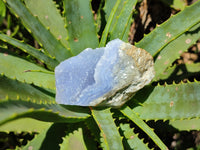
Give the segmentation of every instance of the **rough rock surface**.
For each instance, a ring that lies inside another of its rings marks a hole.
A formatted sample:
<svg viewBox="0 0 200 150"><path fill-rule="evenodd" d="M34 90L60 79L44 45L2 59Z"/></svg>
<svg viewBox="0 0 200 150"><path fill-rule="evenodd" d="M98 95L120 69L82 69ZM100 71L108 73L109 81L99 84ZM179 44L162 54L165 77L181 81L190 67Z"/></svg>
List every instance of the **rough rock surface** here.
<svg viewBox="0 0 200 150"><path fill-rule="evenodd" d="M117 107L122 105L134 95L136 91L142 88L146 85L150 83L154 76L154 65L152 56L144 50L131 45L122 41L118 39L116 39L109 42L105 47L93 49L89 48L86 49L76 56L68 59L62 62L57 66L55 70L56 84L56 102L60 104L70 105L91 106L112 106Z"/></svg>

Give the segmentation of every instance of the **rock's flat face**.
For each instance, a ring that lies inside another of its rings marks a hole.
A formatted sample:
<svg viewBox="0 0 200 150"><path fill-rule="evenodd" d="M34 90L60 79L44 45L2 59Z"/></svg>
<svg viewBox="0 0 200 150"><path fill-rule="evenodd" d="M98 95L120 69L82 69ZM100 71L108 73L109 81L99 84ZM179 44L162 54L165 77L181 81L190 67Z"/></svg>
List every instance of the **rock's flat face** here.
<svg viewBox="0 0 200 150"><path fill-rule="evenodd" d="M88 48L76 56L68 59L62 62L57 66L55 70L56 84L56 102L60 104L70 105L89 106L112 106L117 107L122 105L134 95L136 91L142 88L146 85L150 83L154 76L154 65L152 56L144 50L131 45L122 41L118 39L109 42L105 47L94 49L95 50Z"/></svg>

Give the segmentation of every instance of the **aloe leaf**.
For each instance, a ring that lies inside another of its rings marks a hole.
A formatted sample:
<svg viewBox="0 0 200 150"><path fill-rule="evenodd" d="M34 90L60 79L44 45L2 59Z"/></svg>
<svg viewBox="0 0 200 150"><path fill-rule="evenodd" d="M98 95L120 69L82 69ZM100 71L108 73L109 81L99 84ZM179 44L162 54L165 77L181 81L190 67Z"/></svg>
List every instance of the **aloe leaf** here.
<svg viewBox="0 0 200 150"><path fill-rule="evenodd" d="M11 121L1 126L0 127L0 131L5 132L19 132L17 133L22 132L41 132L52 125L52 123L51 122L47 122L39 121L34 119L28 118L22 118L20 119L16 119L18 120Z"/></svg>
<svg viewBox="0 0 200 150"><path fill-rule="evenodd" d="M126 28L123 35L122 40L123 41L128 43L129 41L128 40L131 26L131 24L133 21L132 16L130 16L128 22L129 23L127 23L125 28Z"/></svg>
<svg viewBox="0 0 200 150"><path fill-rule="evenodd" d="M176 70L178 66L177 65L173 65L175 66L168 67L164 72L159 75L160 80L168 79L171 77L169 76L173 76L172 75ZM176 79L177 81L177 78ZM174 81L174 80L173 79L173 81Z"/></svg>
<svg viewBox="0 0 200 150"><path fill-rule="evenodd" d="M173 80L175 82L178 83L183 80L186 79L191 78L189 77L193 77L197 75L198 75L198 74L200 70L200 63L193 63L191 64L183 64L175 65L166 69L164 72L165 73L160 74L159 77L162 80L168 83L172 83Z"/></svg>
<svg viewBox="0 0 200 150"><path fill-rule="evenodd" d="M100 47L106 46L105 45L107 41L107 39L111 26L111 25L113 21L113 19L117 10L119 6L121 1L119 0L117 0L111 12L110 13L108 20L103 32L99 46Z"/></svg>
<svg viewBox="0 0 200 150"><path fill-rule="evenodd" d="M177 58L193 44L200 38L200 23L198 23L186 32L180 36L176 39L172 41L162 49L162 50L159 54L155 62L155 66L156 74L155 79L159 80L160 79L160 75L162 76L166 68L170 66ZM162 65L162 67L159 66Z"/></svg>
<svg viewBox="0 0 200 150"><path fill-rule="evenodd" d="M157 145L161 150L165 150L168 149L166 146L160 139L147 124L132 110L127 106L123 105L125 106L119 110L127 117L131 120L145 132Z"/></svg>
<svg viewBox="0 0 200 150"><path fill-rule="evenodd" d="M170 120L169 124L171 125L177 129L183 131L183 130L187 131L194 130L200 130L200 119L198 118L193 118L195 119L180 120Z"/></svg>
<svg viewBox="0 0 200 150"><path fill-rule="evenodd" d="M97 124L94 119L95 118L90 117L86 119L85 122L85 123L87 127L91 132L97 142L100 143L100 130Z"/></svg>
<svg viewBox="0 0 200 150"><path fill-rule="evenodd" d="M31 12L33 15L38 16L38 18L42 24L46 27L48 27L50 32L54 35L54 37L61 41L62 44L68 49L69 49L69 44L67 40L68 36L67 30L65 28L65 24L63 19L60 14L58 9L56 7L55 3L51 0L25 0L25 3L27 7Z"/></svg>
<svg viewBox="0 0 200 150"><path fill-rule="evenodd" d="M78 122L83 120L90 116L89 114L89 110L86 108L77 107L69 106L64 106L56 104L38 104L33 101L34 102L29 101L13 100L1 100L0 103L0 125L2 125L11 121L21 118L27 117L43 121L50 122Z"/></svg>
<svg viewBox="0 0 200 150"><path fill-rule="evenodd" d="M199 72L200 70L200 63L199 62L197 63L187 64L186 62L185 66L187 71L190 72Z"/></svg>
<svg viewBox="0 0 200 150"><path fill-rule="evenodd" d="M93 116L96 122L99 127L100 131L101 131L102 139L103 140L101 144L102 144L101 146L105 149L116 149L120 150L123 149L122 138L121 138L116 126L112 117L112 115L110 111L110 108L106 108L108 109L101 110L95 109L91 109L92 113Z"/></svg>
<svg viewBox="0 0 200 150"><path fill-rule="evenodd" d="M56 150L60 150L59 144L62 143L62 138L66 136L66 134L73 132L73 130L77 129L77 126L74 124L73 126L69 126L69 124L63 123L54 123L53 125L48 128L47 128L42 132L34 137L34 139L28 143L24 148L23 146L23 150L35 149L38 150L49 150L51 149Z"/></svg>
<svg viewBox="0 0 200 150"><path fill-rule="evenodd" d="M183 10L186 6L187 5L185 1L179 0L173 0L173 4L172 7L176 9L180 9Z"/></svg>
<svg viewBox="0 0 200 150"><path fill-rule="evenodd" d="M94 24L94 21L92 12L91 7L90 0L68 0L64 0L64 7L66 19L67 28L69 35L69 41L71 50L74 55L76 55L86 48L91 47L89 48L94 48L98 47L98 40L96 28Z"/></svg>
<svg viewBox="0 0 200 150"><path fill-rule="evenodd" d="M144 144L143 140L138 137L138 134L135 134L133 130L133 128L132 130L129 126L131 125L127 124L120 124L120 128L121 128L125 137L126 142L127 140L128 146L128 147L124 149L128 149L141 150L139 149L146 150L150 150L147 145L148 144Z"/></svg>
<svg viewBox="0 0 200 150"><path fill-rule="evenodd" d="M0 0L0 24L1 26L4 16L5 18L6 12L6 7L2 0Z"/></svg>
<svg viewBox="0 0 200 150"><path fill-rule="evenodd" d="M148 51L150 54L155 56L157 54L166 46L172 41L174 40L187 31L195 25L200 22L200 15L196 15L199 14L200 1L197 1L197 2L186 8L182 11L172 17L167 21L159 26L155 29L148 35L145 35L143 39L138 43L134 44L138 47L140 47Z"/></svg>
<svg viewBox="0 0 200 150"><path fill-rule="evenodd" d="M28 30L33 33L33 34L38 41L40 43L41 43L47 51L52 57L57 57L55 58L59 61L62 61L72 56L71 52L64 47L59 40L57 40L49 30L41 23L37 17L38 16L33 16L25 6L21 0L14 0L16 1L10 0L6 0L6 1L13 11L18 15L25 25ZM45 4L44 7L46 7Z"/></svg>
<svg viewBox="0 0 200 150"><path fill-rule="evenodd" d="M42 132L37 135L35 135L34 139L30 141L27 145L22 148L22 150L37 149L39 150L41 147L44 139L45 139L49 129L52 128L50 127L52 126L48 127L42 131Z"/></svg>
<svg viewBox="0 0 200 150"><path fill-rule="evenodd" d="M6 54L0 53L0 74L3 74L8 77L13 79L17 79L19 81L31 84L32 83L35 85L40 86L46 88L55 89L55 77L52 73L54 72L51 72L45 69L27 61L23 59L21 59L17 57ZM34 70L37 72L32 72L29 70Z"/></svg>
<svg viewBox="0 0 200 150"><path fill-rule="evenodd" d="M33 56L43 62L52 70L54 70L54 69L58 64L59 63L55 60L49 57L37 49L23 42L19 41L4 34L0 34L0 39L18 48L19 48L25 52Z"/></svg>
<svg viewBox="0 0 200 150"><path fill-rule="evenodd" d="M196 117L200 117L200 108L199 110L200 104L200 84L197 82L194 82L190 83L185 83L169 85L165 84L165 86L161 86L159 85L155 87L151 86L146 87L136 93L136 94L133 98L132 102L137 101L141 103L141 105L137 106L134 105L133 111L134 111L139 114L140 118L148 120L156 120L160 119L164 120L173 119L188 119ZM145 92L145 97L144 95Z"/></svg>
<svg viewBox="0 0 200 150"><path fill-rule="evenodd" d="M121 39L123 38L126 31L128 27L130 27L130 23L129 21L132 16L132 13L133 9L135 6L137 2L137 0L128 0L121 2L122 3L122 7L120 11L119 9L120 14L116 16L117 17L113 20L116 20L112 28L111 27L110 36L110 40L116 39L117 38ZM130 30L130 28L128 29Z"/></svg>
<svg viewBox="0 0 200 150"><path fill-rule="evenodd" d="M5 77L0 76L0 99L6 99L8 97L12 99L32 100L33 100L39 103L39 102L44 101L47 103L51 103L54 102L54 97L50 96L43 92L37 89L31 85L29 84L22 83L16 80L9 79Z"/></svg>
<svg viewBox="0 0 200 150"><path fill-rule="evenodd" d="M72 135L72 133L68 135L63 139L63 143L61 144L60 145L60 150L69 150L67 149L72 150L87 150L87 149L84 142L83 137L83 132L81 128L79 128L78 131L74 131Z"/></svg>
<svg viewBox="0 0 200 150"><path fill-rule="evenodd" d="M166 0L160 0L163 2L168 5L169 5L173 8L182 10L186 7L187 3L186 5L187 2L182 0L174 0L170 1Z"/></svg>
<svg viewBox="0 0 200 150"><path fill-rule="evenodd" d="M97 148L99 145L98 139L97 141L94 134L96 134L92 132L94 131L91 131L91 130L87 128L87 125L86 127L84 123L84 126L82 128L83 140L84 138L85 145L87 148L87 150L92 150L97 149ZM98 126L96 129L98 130ZM84 122L85 124L85 121Z"/></svg>
<svg viewBox="0 0 200 150"><path fill-rule="evenodd" d="M107 22L108 20L108 19L112 10L115 5L117 1L118 0L106 0L104 6L104 8L103 9L105 13L105 18ZM123 2L125 0L121 1Z"/></svg>
<svg viewBox="0 0 200 150"><path fill-rule="evenodd" d="M110 41L117 38L122 39L126 41L128 40L128 35L130 27L133 8L134 8L137 2L137 0L132 0L114 1L109 1L109 0L105 2L105 6L104 8L106 16L110 15L108 19L107 18L107 23L103 33L99 47L104 46L107 40L108 37ZM112 11L110 12L109 8L112 8Z"/></svg>
<svg viewBox="0 0 200 150"><path fill-rule="evenodd" d="M114 8L117 1L118 0L106 0L105 3L103 10L104 10L105 15L105 19L107 22L112 11L112 9L116 9ZM115 11L113 19L111 23L110 32L112 29L112 28L118 20L118 18L123 9L126 5L127 1L130 1L128 0L121 0L119 5L118 6L116 11ZM128 16L130 15L129 13ZM125 17L127 17L126 15Z"/></svg>
<svg viewBox="0 0 200 150"><path fill-rule="evenodd" d="M93 117L91 117L87 118L84 122L86 127L84 128L83 129L83 133L85 136L84 135L84 140L88 150L92 150L97 149L97 145L98 147L100 142L101 144L101 139L102 141L100 130L98 126ZM100 146L103 147L103 144Z"/></svg>

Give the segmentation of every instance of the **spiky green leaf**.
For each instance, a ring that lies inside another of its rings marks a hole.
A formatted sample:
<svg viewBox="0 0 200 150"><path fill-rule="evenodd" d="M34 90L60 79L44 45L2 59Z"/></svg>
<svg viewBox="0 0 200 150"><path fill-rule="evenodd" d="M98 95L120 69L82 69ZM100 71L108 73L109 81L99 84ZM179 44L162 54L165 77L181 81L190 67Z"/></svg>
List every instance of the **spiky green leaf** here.
<svg viewBox="0 0 200 150"><path fill-rule="evenodd" d="M88 127L84 125L83 127L82 125L82 129L83 133L81 134L83 134L83 138L85 143L85 145L87 148L87 150L91 150L98 149L96 148L100 146L99 145L98 139L97 141L95 137L97 136L94 135L96 132L95 133L89 129L88 128ZM96 129L98 130L98 126ZM95 128L97 126L96 124ZM86 122L85 120L84 123Z"/></svg>
<svg viewBox="0 0 200 150"><path fill-rule="evenodd" d="M48 27L50 32L53 34L56 39L60 40L63 45L68 49L69 49L69 44L67 40L68 36L67 30L65 28L64 18L62 18L59 11L61 11L56 8L56 4L51 0L25 0L25 3L27 7L31 12L33 15L38 16L38 18L42 24L46 27Z"/></svg>
<svg viewBox="0 0 200 150"><path fill-rule="evenodd" d="M123 41L128 43L129 41L128 42L130 30L131 26L131 24L133 21L132 17L130 16L125 30L123 35L122 40Z"/></svg>
<svg viewBox="0 0 200 150"><path fill-rule="evenodd" d="M30 62L11 55L9 55L5 53L0 53L0 74L2 74L12 79L16 79L19 81L27 83L32 84L46 88L55 89L55 78L54 74L51 74L54 72L51 72ZM32 69L33 71L33 72L31 71Z"/></svg>
<svg viewBox="0 0 200 150"><path fill-rule="evenodd" d="M70 134L65 137L62 144L60 144L60 150L77 150L75 149L80 150L87 150L87 149L84 142L83 137L83 133L81 128L79 128L78 131L74 131L73 134Z"/></svg>
<svg viewBox="0 0 200 150"><path fill-rule="evenodd" d="M154 132L139 116L132 110L127 106L125 104L124 107L123 107L119 110L127 117L131 120L145 132L158 146L161 150L165 150L168 149L166 146Z"/></svg>
<svg viewBox="0 0 200 150"><path fill-rule="evenodd" d="M5 18L6 12L6 7L2 0L0 0L0 24L1 26L4 16Z"/></svg>
<svg viewBox="0 0 200 150"><path fill-rule="evenodd" d="M141 105L137 106L132 105L134 111L139 114L140 118L148 120L154 119L152 120L163 119L161 120L173 119L187 119L195 117L200 117L200 84L197 82L193 82L191 83L185 83L169 85L161 86L149 86L144 88L138 92L137 92L132 101L132 102L137 101L141 103Z"/></svg>
<svg viewBox="0 0 200 150"><path fill-rule="evenodd" d="M183 0L171 0L173 1L165 0L160 0L163 2L168 5L169 5L173 8L182 10L186 7L187 3L186 5L187 2Z"/></svg>
<svg viewBox="0 0 200 150"><path fill-rule="evenodd" d="M136 135L133 130L134 129L131 129L129 124L120 124L120 128L121 128L125 137L125 139L128 144L127 148L125 149L131 149L138 150L142 149L143 150L149 150L148 146L142 141L143 140L139 138L137 133Z"/></svg>
<svg viewBox="0 0 200 150"><path fill-rule="evenodd" d="M100 142L100 130L97 124L94 119L95 118L89 117L91 118L87 118L85 121L85 123L87 127L91 132L91 133L94 137L95 139L93 140L96 140L99 144Z"/></svg>
<svg viewBox="0 0 200 150"><path fill-rule="evenodd" d="M164 72L165 73L160 74L159 77L160 79L170 83L172 83L172 81L175 81L176 83L180 83L178 82L185 80L183 79L187 79L191 77L198 76L198 72L200 71L200 63L198 63L186 64L188 63L184 64L175 65L166 69Z"/></svg>
<svg viewBox="0 0 200 150"><path fill-rule="evenodd" d="M115 5L115 2L116 4L117 0L106 0L104 5L103 9L105 13L105 20L108 21L108 19L112 10ZM123 0L122 1L123 3Z"/></svg>
<svg viewBox="0 0 200 150"><path fill-rule="evenodd" d="M30 13L29 9L27 8L21 0L14 0L16 1L10 0L6 0L6 1L11 8L20 18L21 19L28 30L33 33L33 34L38 41L38 42L42 44L46 50L52 57L57 57L55 58L59 61L62 61L72 56L71 52L64 47L60 41L56 39L50 31L41 23L37 17Z"/></svg>
<svg viewBox="0 0 200 150"><path fill-rule="evenodd" d="M197 2L190 6L186 8L182 11L178 13L179 14L173 16L168 20L167 21L156 28L148 35L145 35L143 39L138 43L135 44L137 45L135 46L140 47L148 51L150 54L155 56L157 54L166 46L172 41L179 37L179 36L183 34L195 25L200 22L200 15L196 15L199 14L200 1L197 1Z"/></svg>
<svg viewBox="0 0 200 150"><path fill-rule="evenodd" d="M51 103L55 101L53 95L53 93L51 96L46 93L43 92L45 91L40 90L32 85L28 84L22 83L18 81L6 78L7 77L0 76L0 100L2 99L6 99L8 97L12 99L32 100L33 100L39 103L39 102L44 101L47 103Z"/></svg>
<svg viewBox="0 0 200 150"><path fill-rule="evenodd" d="M164 72L165 75L165 69L171 65L176 59L180 57L181 54L185 51L200 38L200 23L197 24L186 32L174 40L169 43L169 44L164 47L157 57L156 62L155 60L155 65L156 75L155 79L158 80L159 80L161 75L162 77ZM163 65L162 66L162 67L159 66Z"/></svg>
<svg viewBox="0 0 200 150"><path fill-rule="evenodd" d="M112 115L110 111L110 108L109 108L102 110L94 109L90 110L92 111L92 114L101 132L102 138L102 142L101 144L103 148L109 150L116 149L120 150L123 149L122 138L120 136L117 128L112 117Z"/></svg>
<svg viewBox="0 0 200 150"><path fill-rule="evenodd" d="M128 27L128 30L130 30L130 23L132 22L130 22L132 15L132 13L134 9L137 2L137 0L124 0L126 1L121 1L121 4L119 5L121 8L118 7L119 11L117 12L120 12L112 22L114 22L114 23L113 27L111 27L109 39L112 40L117 38L122 39L123 39L125 33L126 33ZM126 36L128 36L127 33Z"/></svg>
<svg viewBox="0 0 200 150"><path fill-rule="evenodd" d="M105 2L105 6L104 9L107 22L106 26L103 32L103 33L99 47L104 46L107 41L108 40L112 40L117 38L122 39L126 41L128 40L128 35L130 27L131 22L132 12L137 2L137 0L127 0L117 1L115 0L111 1L109 0Z"/></svg>
<svg viewBox="0 0 200 150"><path fill-rule="evenodd" d="M0 39L18 48L19 48L25 52L33 56L43 62L52 70L54 70L54 69L58 64L58 62L56 60L49 57L42 52L35 48L23 42L21 42L4 34L0 34Z"/></svg>
<svg viewBox="0 0 200 150"><path fill-rule="evenodd" d="M24 148L23 146L23 150L35 149L38 150L49 150L51 149L56 150L60 150L60 148L59 144L62 143L63 139L62 138L66 136L68 134L72 132L77 129L77 125L75 124L72 126L68 125L70 124L62 123L54 123L53 125L48 128L47 128L42 132L34 137L34 139L28 143Z"/></svg>
<svg viewBox="0 0 200 150"><path fill-rule="evenodd" d="M2 125L9 122L10 121L26 117L32 118L43 121L50 122L78 122L83 120L90 116L87 108L69 106L65 106L56 104L38 104L33 101L34 102L29 101L13 100L1 100L0 103L0 125Z"/></svg>
<svg viewBox="0 0 200 150"><path fill-rule="evenodd" d="M180 120L172 120L168 123L171 125L175 128L182 131L185 130L185 131L196 130L200 130L200 121L199 117L197 118L192 119Z"/></svg>
<svg viewBox="0 0 200 150"><path fill-rule="evenodd" d="M34 119L28 118L22 118L17 120L11 121L1 126L0 127L0 131L3 132L19 132L17 133L22 132L40 132L51 126L52 124L51 122L47 122L39 121Z"/></svg>
<svg viewBox="0 0 200 150"><path fill-rule="evenodd" d="M66 20L67 28L69 35L69 41L71 50L74 55L76 55L86 48L91 47L89 48L94 48L98 47L98 40L96 28L94 24L94 21L91 6L90 0L68 0L64 0L64 5Z"/></svg>
<svg viewBox="0 0 200 150"><path fill-rule="evenodd" d="M112 11L111 11L107 22L103 32L99 46L100 47L106 46L105 45L107 41L107 39L111 26L111 25L113 21L113 19L117 10L119 6L121 1L119 0L117 0L113 8L112 7Z"/></svg>

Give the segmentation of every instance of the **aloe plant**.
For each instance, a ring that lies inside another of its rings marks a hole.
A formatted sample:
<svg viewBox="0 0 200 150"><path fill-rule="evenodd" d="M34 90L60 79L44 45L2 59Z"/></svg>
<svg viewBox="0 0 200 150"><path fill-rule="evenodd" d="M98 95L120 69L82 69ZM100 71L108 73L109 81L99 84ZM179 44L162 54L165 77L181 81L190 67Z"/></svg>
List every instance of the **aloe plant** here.
<svg viewBox="0 0 200 150"><path fill-rule="evenodd" d="M106 0L104 6L100 4L97 20L94 19L90 0L63 0L61 12L54 1L46 0L5 0L4 2L13 14L22 22L25 27L39 44L41 48L36 48L11 36L6 35L3 31L0 34L0 40L5 41L0 47L0 130L8 132L12 131L17 132L21 132L25 131L38 133L35 137L20 149L96 149L100 148L105 149L149 149L148 144L138 137L140 133L134 133L133 128L129 125L134 123L150 137L160 149L168 149L163 142L145 121L152 120L168 120L170 125L180 130L199 130L200 104L200 85L198 81L188 82L180 82L183 76L187 78L194 72L199 72L199 63L190 64L185 66L188 71L187 73L177 74L177 69L181 69L181 66L171 65L175 60L180 57L181 53L185 51L200 38L200 0L185 8L177 14L171 17L165 22L158 26L135 45L146 50L154 57L156 76L153 82L158 84L152 84L145 87L141 90L128 102L120 108L102 108L60 105L55 102L56 89L55 85L54 68L62 61L78 54L87 47L93 48L105 46L108 41L117 38L127 42L129 30L132 20L132 14L137 3L137 0ZM21 56L9 49L9 44L24 52L43 63L43 66L26 57ZM100 11L105 11L105 16L106 24L99 19L100 15ZM172 84L159 84L160 81L171 81ZM102 35L97 33L101 33L99 28L103 29Z"/></svg>

